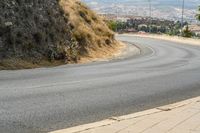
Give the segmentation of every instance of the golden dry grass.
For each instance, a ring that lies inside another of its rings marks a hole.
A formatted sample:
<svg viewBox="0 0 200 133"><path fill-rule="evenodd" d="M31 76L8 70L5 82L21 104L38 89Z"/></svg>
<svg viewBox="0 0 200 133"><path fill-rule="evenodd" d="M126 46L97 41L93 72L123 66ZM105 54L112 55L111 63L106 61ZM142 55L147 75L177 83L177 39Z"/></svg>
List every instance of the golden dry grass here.
<svg viewBox="0 0 200 133"><path fill-rule="evenodd" d="M122 52L126 47L126 45L120 42L119 42L117 43L116 43L114 47L106 46L102 48L94 50L91 50L89 55L87 56L80 57L82 58L80 60L79 63L85 63L97 61L106 61L111 60L117 57L120 57L122 53Z"/></svg>
<svg viewBox="0 0 200 133"><path fill-rule="evenodd" d="M65 13L68 13L66 17L68 17L70 24L72 28L72 32L74 36L80 44L82 48L86 49L87 53L85 54L83 52L83 55L86 55L95 50L98 52L99 51L95 49L99 49L105 46L107 47L109 45L113 45L116 43L114 39L114 34L108 27L103 20L86 6L84 4L77 0L60 0L60 5L63 9Z"/></svg>

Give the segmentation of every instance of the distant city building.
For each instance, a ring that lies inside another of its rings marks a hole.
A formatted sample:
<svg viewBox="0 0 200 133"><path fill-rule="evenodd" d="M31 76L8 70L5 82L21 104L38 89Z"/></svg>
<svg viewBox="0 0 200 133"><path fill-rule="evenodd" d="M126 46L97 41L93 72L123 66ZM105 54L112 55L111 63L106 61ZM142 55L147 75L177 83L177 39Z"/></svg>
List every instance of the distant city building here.
<svg viewBox="0 0 200 133"><path fill-rule="evenodd" d="M148 17L149 15L149 5L148 0L136 0L138 1L131 0L127 1L125 0L115 1L95 0L81 0L86 2L91 8L100 13L109 14L114 14L119 17L128 15ZM166 20L179 21L181 20L181 15L182 11L181 6L182 2L178 0L157 0L156 2L152 1L152 17L157 17L162 18ZM189 0L185 1L185 7L184 20L188 22L189 23L197 24L199 22L195 19L195 15L197 12L197 8L200 3L200 0Z"/></svg>

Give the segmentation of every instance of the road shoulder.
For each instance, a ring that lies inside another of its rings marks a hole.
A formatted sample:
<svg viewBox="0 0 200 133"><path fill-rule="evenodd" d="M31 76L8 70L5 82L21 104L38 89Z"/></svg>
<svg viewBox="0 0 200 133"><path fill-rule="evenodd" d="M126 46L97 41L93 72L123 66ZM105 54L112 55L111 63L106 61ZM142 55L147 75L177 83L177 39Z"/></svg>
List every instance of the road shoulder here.
<svg viewBox="0 0 200 133"><path fill-rule="evenodd" d="M147 38L158 39L167 41L171 41L184 44L197 45L199 45L200 47L200 39L187 38L175 36L164 35L152 34L125 34L123 35L130 36L140 37Z"/></svg>
<svg viewBox="0 0 200 133"><path fill-rule="evenodd" d="M83 64L92 62L96 62L109 61L114 60L123 59L135 56L140 54L141 52L140 48L135 45L131 44L127 42L124 42L118 41L118 43L117 47L113 48L109 48L100 52L97 54L96 52L94 53L90 56L85 57L81 58L80 62L79 63Z"/></svg>

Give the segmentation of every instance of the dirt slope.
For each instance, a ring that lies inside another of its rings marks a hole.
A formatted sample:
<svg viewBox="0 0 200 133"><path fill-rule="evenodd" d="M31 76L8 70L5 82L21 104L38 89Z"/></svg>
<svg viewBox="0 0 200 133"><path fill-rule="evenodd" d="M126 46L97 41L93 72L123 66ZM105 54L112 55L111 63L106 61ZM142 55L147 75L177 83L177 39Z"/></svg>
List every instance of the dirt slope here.
<svg viewBox="0 0 200 133"><path fill-rule="evenodd" d="M43 66L51 66L63 64L68 63L75 63L79 62L82 58L86 58L88 57L92 58L98 55L98 58L107 51L114 51L116 46L116 42L114 38L114 35L109 29L102 19L78 0L0 0L0 5L0 69L7 69L30 68L38 67Z"/></svg>

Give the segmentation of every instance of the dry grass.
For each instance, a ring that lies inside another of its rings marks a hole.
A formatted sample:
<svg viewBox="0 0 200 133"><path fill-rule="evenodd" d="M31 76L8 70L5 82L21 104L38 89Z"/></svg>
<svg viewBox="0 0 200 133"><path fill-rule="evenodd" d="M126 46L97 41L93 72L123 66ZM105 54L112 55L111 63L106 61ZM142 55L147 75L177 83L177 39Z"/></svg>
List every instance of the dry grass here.
<svg viewBox="0 0 200 133"><path fill-rule="evenodd" d="M74 36L79 43L82 50L81 56L89 55L91 53L90 52L94 51L98 52L97 48L98 49L100 49L105 46L105 47L110 48L109 45L113 45L114 46L116 42L114 40L114 34L107 26L103 20L99 17L92 11L87 8L84 4L77 0L60 0L60 5L63 9L65 13L69 13L67 17L69 18L70 24L72 28L72 32Z"/></svg>
<svg viewBox="0 0 200 133"><path fill-rule="evenodd" d="M5 60L1 60L0 63L0 70L9 70L7 69L11 70L24 69L29 69L43 67L47 67L58 66L64 64L64 62L62 61L56 61L50 62L46 60L43 60L38 63L34 63L27 60L26 62L26 60L16 59L7 59Z"/></svg>
<svg viewBox="0 0 200 133"><path fill-rule="evenodd" d="M85 56L82 56L78 62L78 63L82 64L91 62L100 61L107 61L117 57L121 56L122 52L126 47L126 45L120 42L119 42L117 43L116 43L115 47L109 46L105 46L105 47L93 50L91 50L89 55ZM45 60L43 60L38 63L34 63L29 61L17 59L8 59L4 60L1 60L0 63L0 70L10 70L25 69L29 69L43 67L50 67L57 66L65 64L63 61L54 61L50 62Z"/></svg>
<svg viewBox="0 0 200 133"><path fill-rule="evenodd" d="M114 47L106 46L102 48L94 50L95 51L91 50L89 55L87 56L80 57L82 58L80 60L79 63L82 63L94 62L99 61L108 61L113 59L117 57L120 57L122 53L126 47L126 45L120 42L118 42Z"/></svg>
<svg viewBox="0 0 200 133"><path fill-rule="evenodd" d="M42 66L55 66L67 63L84 63L90 61L100 60L100 58L104 60L112 57L119 53L123 46L118 43L114 38L114 34L108 27L101 17L98 16L95 12L91 11L88 7L78 0L59 0L59 5L63 11L62 17L64 17L65 22L70 25L67 30L70 30L72 34L72 40L76 40L74 42L69 40L70 44L70 51L69 48L64 46L59 49L59 51L65 52L68 58L66 59L55 61L53 58L51 61L45 60L45 58L41 60L34 64L31 60L13 59L6 59L0 61L0 69L15 69L34 68ZM36 36L36 40L40 42L40 36ZM57 33L51 32L55 35ZM75 43L77 45L74 47ZM72 47L71 49L71 45L73 45ZM55 18L57 17L52 17ZM44 51L46 50L41 50Z"/></svg>

